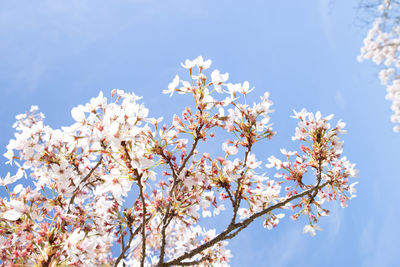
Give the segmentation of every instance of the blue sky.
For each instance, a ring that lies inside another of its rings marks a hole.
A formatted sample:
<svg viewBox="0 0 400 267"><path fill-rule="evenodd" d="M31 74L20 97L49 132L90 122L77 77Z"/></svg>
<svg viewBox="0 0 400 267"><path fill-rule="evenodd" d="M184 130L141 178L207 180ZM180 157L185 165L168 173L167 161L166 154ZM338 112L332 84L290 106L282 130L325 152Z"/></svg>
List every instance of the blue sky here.
<svg viewBox="0 0 400 267"><path fill-rule="evenodd" d="M297 121L289 118L293 109L299 110L304 107L311 111L321 110L323 114L335 113L335 119L343 119L347 124L348 135L343 136L345 143L345 153L360 171L357 198L351 201L346 209L332 204L332 215L321 220L323 231L313 238L302 234L303 222L296 222L286 219L272 231L264 230L261 220L248 228L229 244L233 254L231 266L400 266L400 238L398 196L400 166L399 162L400 135L393 133L390 121L390 103L385 100L385 91L377 79L378 69L368 62L360 64L356 60L367 28L358 22L357 1L312 0L308 1L204 1L182 0L156 1L152 0L110 1L0 1L0 151L2 155L13 132L11 126L17 114L22 113L35 103L46 116L46 123L55 128L73 123L70 113L71 108L87 101L101 90L108 93L113 87L133 92L144 97L144 102L153 116L165 116L178 112L184 105L185 97L169 97L160 93L177 73L182 73L180 62L200 56L213 59L213 67L229 73L231 82L249 81L256 89L252 96L262 95L265 90L270 91L275 111L271 118L278 136L257 151L260 158L277 155L280 147L295 148L291 138ZM0 176L4 176L10 168L1 166Z"/></svg>

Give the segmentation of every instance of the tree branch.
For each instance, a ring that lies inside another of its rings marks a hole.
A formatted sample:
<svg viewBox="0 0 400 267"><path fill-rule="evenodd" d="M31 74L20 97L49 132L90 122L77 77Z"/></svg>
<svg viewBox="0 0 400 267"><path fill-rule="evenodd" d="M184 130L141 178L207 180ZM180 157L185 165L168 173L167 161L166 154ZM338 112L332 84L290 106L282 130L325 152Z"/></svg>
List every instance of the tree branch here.
<svg viewBox="0 0 400 267"><path fill-rule="evenodd" d="M250 142L250 140L248 140L248 145L247 150L245 153L245 155L243 163L243 169L241 173L241 177L239 178L237 187L234 198L233 213L231 224L236 222L237 212L240 206L241 199L242 183L245 173L245 169L247 165L247 159L252 147L252 145Z"/></svg>
<svg viewBox="0 0 400 267"><path fill-rule="evenodd" d="M172 172L173 180L173 184L169 193L169 197L172 198L173 193L177 184L178 177L185 167L188 161L193 155L198 143L200 139L200 132L204 124L200 124L200 125L196 130L196 134L191 149L189 153L184 160L181 165L177 172L175 172L175 169L169 157L168 158L162 150L161 155L167 162ZM172 199L168 205L163 219L163 223L161 231L161 238L160 257L158 265L161 266L163 265L165 255L166 237L166 230L172 218L170 218L170 211L172 203Z"/></svg>
<svg viewBox="0 0 400 267"><path fill-rule="evenodd" d="M103 156L101 154L99 161L97 163L90 171L80 182L79 184L74 191L72 196L70 200L68 206L68 208L67 215L70 211L70 207L72 203L73 203L78 191L80 190L80 186L88 180L96 169L100 166L103 160Z"/></svg>
<svg viewBox="0 0 400 267"><path fill-rule="evenodd" d="M125 251L125 244L124 235L121 222L120 221L119 225L121 240L121 254L123 255L123 259L125 257L125 253L122 254L123 251ZM123 267L125 267L125 262L123 262Z"/></svg>
<svg viewBox="0 0 400 267"><path fill-rule="evenodd" d="M188 266L197 265L199 264L207 258L208 257L203 257L199 260L198 260L187 262L182 262L179 264L177 265L182 266Z"/></svg>
<svg viewBox="0 0 400 267"><path fill-rule="evenodd" d="M129 227L130 235L129 240L127 244L121 252L121 253L117 259L114 264L114 267L118 267L117 266L122 259L124 258L126 253L130 247L134 237L139 233L140 229L142 229L142 225L138 225L140 226L134 231L136 232L132 232L132 224L130 221Z"/></svg>
<svg viewBox="0 0 400 267"><path fill-rule="evenodd" d="M233 237L237 235L240 231L244 229L253 221L257 218L266 214L278 208L280 208L292 201L299 198L311 193L314 190L322 188L332 182L330 181L326 181L318 187L313 187L309 189L304 191L301 193L288 198L280 202L252 215L248 218L238 223L231 223L225 230L215 237L207 242L188 252L170 261L165 263L161 266L179 265L183 260L192 258L197 254L214 245L219 242ZM236 230L237 232L231 233Z"/></svg>
<svg viewBox="0 0 400 267"><path fill-rule="evenodd" d="M142 181L143 172L141 175L138 170L132 166L131 162L132 160L129 154L128 147L127 149L127 144L124 140L120 143L124 150L125 156L125 163L128 168L129 169L133 172L136 177L137 182L139 189L139 196L141 200L142 206L142 222L141 226L142 242L142 248L141 267L144 267L144 264L146 256L146 206Z"/></svg>
<svg viewBox="0 0 400 267"><path fill-rule="evenodd" d="M200 132L202 129L204 125L205 124L200 124L199 128L197 128L196 133L196 135L190 152L186 157L182 163L182 164L177 173L179 175L184 168L185 168L187 161L191 158L193 154L195 149L196 149L198 142L200 139Z"/></svg>
<svg viewBox="0 0 400 267"><path fill-rule="evenodd" d="M319 158L318 165L317 182L315 186L314 187L315 189L313 193L312 194L312 200L314 199L318 192L318 186L319 186L322 179L322 160L320 159Z"/></svg>
<svg viewBox="0 0 400 267"><path fill-rule="evenodd" d="M143 191L143 187L141 177L142 176L141 174L138 181L140 193L139 192L142 203L142 252L141 263L141 267L144 267L144 263L146 256L146 213L146 205L144 196Z"/></svg>

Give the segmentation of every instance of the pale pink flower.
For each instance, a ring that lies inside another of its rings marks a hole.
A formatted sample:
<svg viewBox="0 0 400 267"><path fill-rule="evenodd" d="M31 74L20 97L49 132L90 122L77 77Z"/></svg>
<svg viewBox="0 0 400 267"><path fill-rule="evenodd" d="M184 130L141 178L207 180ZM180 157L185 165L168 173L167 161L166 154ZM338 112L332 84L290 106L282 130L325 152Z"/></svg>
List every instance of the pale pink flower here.
<svg viewBox="0 0 400 267"><path fill-rule="evenodd" d="M85 114L86 108L84 106L80 105L78 107L74 107L71 111L71 114L74 120L76 120L78 122L82 122L85 118Z"/></svg>
<svg viewBox="0 0 400 267"><path fill-rule="evenodd" d="M209 68L211 65L212 61L210 60L206 60L204 61L202 56L197 57L194 61L195 61L197 66L199 67L197 68L200 68L204 70Z"/></svg>
<svg viewBox="0 0 400 267"><path fill-rule="evenodd" d="M168 84L168 90L163 90L162 92L165 94L170 94L170 96L172 96L174 91L176 90L176 88L179 84L179 77L180 76L176 75L172 82Z"/></svg>
<svg viewBox="0 0 400 267"><path fill-rule="evenodd" d="M222 148L225 153L229 155L234 155L238 153L238 147L236 146L228 146L228 142L227 144L226 142L222 144Z"/></svg>
<svg viewBox="0 0 400 267"><path fill-rule="evenodd" d="M211 74L212 83L213 83L215 90L219 93L223 93L223 89L222 91L221 86L225 81L227 81L229 77L229 73L222 74L218 71L220 70L214 70Z"/></svg>
<svg viewBox="0 0 400 267"><path fill-rule="evenodd" d="M191 69L196 65L196 61L194 60L192 61L188 59L187 60L186 58L185 63L181 63L181 66L185 68L186 69Z"/></svg>
<svg viewBox="0 0 400 267"><path fill-rule="evenodd" d="M309 233L311 236L315 236L316 234L316 230L321 231L323 230L318 226L314 224L314 225L309 224L304 227L303 231L304 235L305 233Z"/></svg>
<svg viewBox="0 0 400 267"><path fill-rule="evenodd" d="M16 200L12 200L8 203L9 205L9 209L1 215L1 217L7 220L11 221L15 221L19 219L25 212L26 211L26 207L24 203L20 201Z"/></svg>

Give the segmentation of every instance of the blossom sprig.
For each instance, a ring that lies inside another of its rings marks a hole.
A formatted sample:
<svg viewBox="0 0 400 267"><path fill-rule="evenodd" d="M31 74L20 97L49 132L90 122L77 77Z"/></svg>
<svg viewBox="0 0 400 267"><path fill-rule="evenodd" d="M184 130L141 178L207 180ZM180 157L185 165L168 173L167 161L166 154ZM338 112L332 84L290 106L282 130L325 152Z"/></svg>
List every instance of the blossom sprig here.
<svg viewBox="0 0 400 267"><path fill-rule="evenodd" d="M392 102L391 109L393 113L391 116L391 120L394 124L393 130L396 132L400 132L400 81L399 77L400 57L400 26L398 23L398 19L400 15L398 11L400 6L398 1L388 0L383 0L378 4L371 4L367 7L374 9L375 18L371 28L369 30L367 35L364 39L358 58L359 61L370 60L377 65L381 67L379 74L379 78L382 85L386 87L386 99Z"/></svg>
<svg viewBox="0 0 400 267"><path fill-rule="evenodd" d="M329 211L323 208L322 204L326 201L340 200L342 207L346 206L346 202L350 199L354 197L354 186L357 182L349 185L349 179L357 177L358 172L355 168L355 164L350 163L346 157L341 157L343 150L343 142L339 138L339 134L347 132L344 130L345 124L339 120L336 126L332 128L329 122L333 117L333 115L323 117L318 111L315 115L303 109L299 112L295 112L293 117L300 120L296 129L295 134L292 138L294 140L299 140L303 142L300 148L301 152L293 151L287 151L281 148L281 153L286 156L287 161L282 161L273 156L269 158L268 168L275 168L284 172L278 172L276 176L287 181L295 181L295 186L288 185L285 189L287 199L297 194L299 189L308 190L312 189L309 194L304 195L297 203L291 203L291 209L300 209L300 211L291 217L296 220L303 213L307 215L310 221L311 226L307 225L305 231L315 235L314 229L320 229L316 226L312 225L318 221L318 217L328 215ZM313 184L307 184L304 180L305 174L311 171L316 178ZM290 160L291 156L296 159Z"/></svg>
<svg viewBox="0 0 400 267"><path fill-rule="evenodd" d="M74 124L56 130L44 124L44 117L34 106L28 114L17 116L15 139L11 140L5 154L9 163L18 166L15 175L7 174L0 182L9 193L9 199L0 199L0 260L6 264L30 265L37 263L41 266L66 265L111 266L172 266L176 265L197 266L227 266L232 256L227 243L255 220L262 217L267 230L276 227L290 209L295 209L294 219L304 213L311 219L304 232L315 233L317 216L329 213L323 207L324 201L339 199L344 207L347 200L355 195L354 183L348 186L349 180L357 174L354 165L341 156L343 148L338 135L343 132L344 123L340 122L332 129L328 122L332 118L302 111L294 114L300 121L293 139L305 142L300 152L280 150L286 158L284 162L271 155L268 166L285 171L270 179L263 170L262 158L254 153L254 149L261 141L272 138L274 134L270 120L272 102L267 91L261 96L259 102L248 104L248 96L254 89L248 81L233 84L228 82L229 74L216 70L208 71L212 62L199 57L193 60L187 60L181 65L190 72L188 82L176 76L163 93L171 95L175 92L192 96L195 106L185 108L180 115L173 115L171 125L161 124L162 118L148 118L149 111L135 94L113 89L109 99L101 93L87 104L74 107L71 112ZM232 213L225 229L220 232L202 227L204 218L215 217L228 212ZM211 155L207 150L207 142L221 132L225 140L220 143L220 155ZM9 191L9 185L19 182L24 175L32 181L31 187L19 184ZM317 178L315 184L308 184L301 178L309 171ZM118 256L110 253L113 246L122 247ZM124 202L128 198L132 199L129 205Z"/></svg>
<svg viewBox="0 0 400 267"><path fill-rule="evenodd" d="M74 108L71 113L76 122L69 127L54 130L42 123L44 116L36 112L37 108L33 107L30 114L17 116L17 122L14 126L18 132L8 145L6 155L11 165L13 161L32 177L35 188L22 190L9 202L3 202L1 220L19 225L31 225L29 233L8 230L9 223L1 224L6 234L2 248L3 262L27 263L37 261L44 265L54 262L103 264L111 260L111 246L115 240L115 227L118 223L115 211L121 207L123 198L130 191L135 178L126 165L135 166L140 177L149 177L153 174L148 168L151 163L150 155L145 156L147 138L143 139L150 130L144 123L147 115L145 108L136 102L139 98L132 94L127 94L119 89L116 102L108 103L102 92L97 98L93 98L87 105ZM126 161L126 152L123 145L124 141L130 144L130 153L135 154L129 162ZM81 244L78 251L70 249L70 241ZM9 178L3 185L17 181ZM40 229L46 229L44 241ZM15 176L19 179L21 175L19 171ZM24 251L22 254L18 252L8 253L10 251ZM36 246L28 245L32 241ZM71 238L68 232L73 232Z"/></svg>

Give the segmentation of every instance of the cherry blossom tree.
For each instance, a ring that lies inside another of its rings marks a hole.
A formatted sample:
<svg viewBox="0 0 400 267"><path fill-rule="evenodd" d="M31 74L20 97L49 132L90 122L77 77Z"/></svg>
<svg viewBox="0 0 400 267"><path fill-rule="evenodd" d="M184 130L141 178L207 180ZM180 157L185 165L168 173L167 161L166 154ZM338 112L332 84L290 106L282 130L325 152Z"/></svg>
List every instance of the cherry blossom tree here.
<svg viewBox="0 0 400 267"><path fill-rule="evenodd" d="M400 78L399 74L400 62L400 1L392 0L362 1L361 6L362 10L366 10L375 18L364 41L360 56L358 58L359 62L367 59L372 61L381 68L379 75L380 82L385 86L387 91L386 98L392 102L391 108L392 112L391 120L395 125L393 129L396 132L400 132Z"/></svg>
<svg viewBox="0 0 400 267"><path fill-rule="evenodd" d="M162 124L162 118L150 118L148 110L134 93L127 93L121 90L112 90L110 100L101 93L86 104L73 108L71 114L76 123L56 130L44 124L44 116L35 105L25 114L17 116L15 139L10 140L5 156L17 169L14 175L9 173L0 180L1 186L8 192L8 197L0 200L0 259L6 266L24 266L36 264L43 266L69 265L88 266L227 266L231 257L228 242L256 220L261 220L267 229L272 229L288 214L294 221L303 215L309 219L303 230L315 236L319 217L330 214L325 206L328 201L339 201L344 208L348 200L355 197L355 182L350 184L350 179L357 176L356 166L342 156L343 144L338 135L345 133L344 122L338 121L334 127L330 125L333 115L323 117L320 112L313 114L303 109L292 116L299 121L292 140L299 142L299 151L281 150L281 157L271 156L264 162L256 157L253 148L275 136L270 121L272 102L267 91L257 103L248 103L248 94L253 90L247 81L236 84L228 83L229 74L215 70L207 74L211 61L199 57L192 61L186 60L182 65L189 73L188 82L176 76L163 93L171 95L184 94L193 97L193 104L178 115L173 115L171 123ZM202 223L204 217L216 217L228 213L225 230L206 229ZM212 139L218 140L217 136L224 137L219 155L207 154L207 144ZM263 165L271 169L272 178L267 176ZM121 247L118 254L111 250L117 246ZM131 206L125 203L128 198L133 200Z"/></svg>

